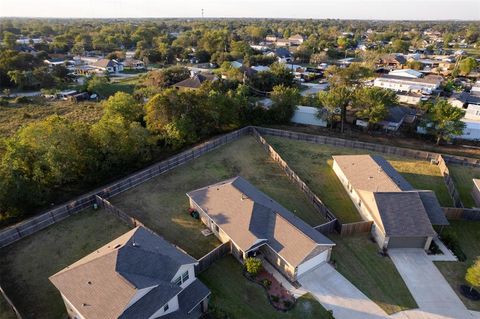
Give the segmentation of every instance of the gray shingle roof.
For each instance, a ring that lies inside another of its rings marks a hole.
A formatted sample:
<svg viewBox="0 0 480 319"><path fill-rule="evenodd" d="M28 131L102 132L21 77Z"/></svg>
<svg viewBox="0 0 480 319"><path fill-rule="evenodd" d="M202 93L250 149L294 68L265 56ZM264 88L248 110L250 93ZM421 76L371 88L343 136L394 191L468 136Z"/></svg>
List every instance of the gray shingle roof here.
<svg viewBox="0 0 480 319"><path fill-rule="evenodd" d="M392 237L415 237L434 236L435 232L432 227L430 221L420 198L418 192L377 192L373 193L378 210L382 220L386 235Z"/></svg>
<svg viewBox="0 0 480 319"><path fill-rule="evenodd" d="M432 225L450 225L441 206L434 192L426 190L428 191L418 191L418 192Z"/></svg>

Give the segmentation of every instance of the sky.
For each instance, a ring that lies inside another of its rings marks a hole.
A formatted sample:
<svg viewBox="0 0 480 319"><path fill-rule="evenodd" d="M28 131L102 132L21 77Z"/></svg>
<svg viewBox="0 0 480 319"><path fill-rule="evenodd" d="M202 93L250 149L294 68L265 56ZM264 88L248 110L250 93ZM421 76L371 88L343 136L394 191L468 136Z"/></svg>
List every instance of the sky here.
<svg viewBox="0 0 480 319"><path fill-rule="evenodd" d="M400 20L480 20L480 0L368 0L364 1L346 0L72 0L0 0L0 16L21 17L57 17L68 18L75 17L100 18L109 17L113 18L172 17L200 17L203 7L205 17L243 17L266 18L313 18Z"/></svg>

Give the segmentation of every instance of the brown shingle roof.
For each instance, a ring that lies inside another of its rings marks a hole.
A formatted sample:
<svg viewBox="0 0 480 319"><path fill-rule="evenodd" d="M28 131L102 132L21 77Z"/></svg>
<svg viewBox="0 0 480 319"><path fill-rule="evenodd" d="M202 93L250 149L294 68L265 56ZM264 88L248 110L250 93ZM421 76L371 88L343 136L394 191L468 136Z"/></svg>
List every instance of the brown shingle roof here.
<svg viewBox="0 0 480 319"><path fill-rule="evenodd" d="M232 240L242 251L247 251L260 242L266 242L275 251L290 264L295 267L304 261L314 249L320 245L325 246L324 250L335 244L314 229L241 177L231 179L187 193L187 194Z"/></svg>

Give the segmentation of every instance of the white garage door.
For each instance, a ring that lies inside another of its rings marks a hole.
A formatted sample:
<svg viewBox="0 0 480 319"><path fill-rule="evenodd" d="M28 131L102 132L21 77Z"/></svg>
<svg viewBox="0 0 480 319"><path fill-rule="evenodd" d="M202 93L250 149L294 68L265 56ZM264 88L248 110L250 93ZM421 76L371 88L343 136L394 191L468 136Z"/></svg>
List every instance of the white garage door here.
<svg viewBox="0 0 480 319"><path fill-rule="evenodd" d="M316 256L299 265L297 269L297 278L316 267L327 260L329 252L329 250L327 249Z"/></svg>

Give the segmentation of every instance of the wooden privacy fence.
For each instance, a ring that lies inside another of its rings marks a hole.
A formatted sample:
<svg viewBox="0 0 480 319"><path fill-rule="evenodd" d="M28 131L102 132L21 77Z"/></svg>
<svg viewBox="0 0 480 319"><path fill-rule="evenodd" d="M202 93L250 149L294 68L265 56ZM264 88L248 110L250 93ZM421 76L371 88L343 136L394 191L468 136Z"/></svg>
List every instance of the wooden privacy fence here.
<svg viewBox="0 0 480 319"><path fill-rule="evenodd" d="M32 234L85 209L92 206L97 200L95 196L103 198L109 198L136 186L154 177L164 173L174 168L184 164L202 155L243 136L251 133L253 127L246 127L239 130L226 134L203 143L178 154L166 160L160 162L109 185L98 189L51 210L5 229L0 232L0 248L4 247L17 241L24 237Z"/></svg>
<svg viewBox="0 0 480 319"><path fill-rule="evenodd" d="M296 174L275 150L254 128L253 133L254 136L267 152L272 159L279 164L288 177L299 187L316 209L327 221L331 221L336 220L336 216L328 209L318 197L315 193L313 193L303 180Z"/></svg>
<svg viewBox="0 0 480 319"><path fill-rule="evenodd" d="M460 220L467 220L480 221L480 209L457 208L453 207L443 207L444 211L447 218L447 219Z"/></svg>
<svg viewBox="0 0 480 319"><path fill-rule="evenodd" d="M231 244L230 242L226 242L215 248L204 256L199 259L198 261L198 265L195 266L195 271L196 275L200 274L201 273L207 269L217 260L231 252Z"/></svg>
<svg viewBox="0 0 480 319"><path fill-rule="evenodd" d="M135 218L129 215L113 205L107 200L97 195L95 195L96 203L99 207L103 208L108 212L114 215L121 220L131 227L133 228L139 226L143 226L145 225Z"/></svg>
<svg viewBox="0 0 480 319"><path fill-rule="evenodd" d="M452 199L454 206L462 208L464 206L460 198L459 193L455 186L454 182L451 176L450 175L448 167L442 155L439 155L437 160L438 162L438 166L443 177L449 193Z"/></svg>
<svg viewBox="0 0 480 319"><path fill-rule="evenodd" d="M4 299L12 309L15 314L17 318L18 319L23 319L23 318L20 313L11 300L7 295L2 287L0 285L0 294L2 295Z"/></svg>
<svg viewBox="0 0 480 319"><path fill-rule="evenodd" d="M343 236L347 236L359 233L365 233L370 232L373 222L374 221L360 221L362 222L358 222L343 224L341 224L340 235Z"/></svg>
<svg viewBox="0 0 480 319"><path fill-rule="evenodd" d="M6 246L36 232L77 213L93 205L95 198L91 195L86 195L59 207L53 209L43 214L39 215L10 227L7 228L0 233L0 247Z"/></svg>
<svg viewBox="0 0 480 319"><path fill-rule="evenodd" d="M323 234L326 234L335 232L339 227L338 225L339 223L337 219L333 219L335 220L332 220L323 224L314 227L314 229L315 229Z"/></svg>

